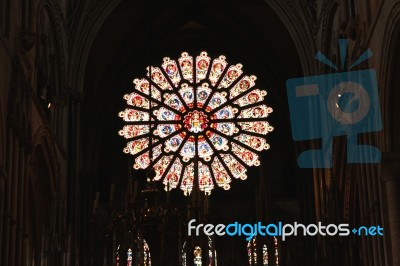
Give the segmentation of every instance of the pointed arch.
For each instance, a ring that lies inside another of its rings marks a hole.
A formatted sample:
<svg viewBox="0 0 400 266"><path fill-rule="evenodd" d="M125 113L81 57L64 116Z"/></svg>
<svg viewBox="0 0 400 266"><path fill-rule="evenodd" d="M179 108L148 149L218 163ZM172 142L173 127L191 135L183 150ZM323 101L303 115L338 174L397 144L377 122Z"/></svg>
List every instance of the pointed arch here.
<svg viewBox="0 0 400 266"><path fill-rule="evenodd" d="M300 59L304 76L314 72L317 66L311 58L313 58L316 50L316 45L315 40L313 36L312 28L305 22L304 15L300 7L295 3L291 3L291 1L281 1L277 0L269 1L264 0L276 13L278 15L288 31L297 49L297 53Z"/></svg>
<svg viewBox="0 0 400 266"><path fill-rule="evenodd" d="M60 173L60 164L58 156L57 149L53 140L54 136L51 132L51 130L48 125L43 125L37 129L33 137L33 173L35 177L38 177L38 174L41 174L47 178L46 182L48 182L46 192L51 193L58 189L58 184L59 180L56 178Z"/></svg>
<svg viewBox="0 0 400 266"><path fill-rule="evenodd" d="M379 81L381 108L383 124L385 125L379 139L379 145L382 151L391 152L393 147L395 147L394 152L400 152L400 128L394 115L400 111L400 107L398 104L398 100L400 97L398 86L400 82L397 71L400 66L398 62L400 55L398 48L400 44L400 2L394 4L388 16L387 22L385 26L385 31L381 50L382 56L381 55L382 60L380 64Z"/></svg>
<svg viewBox="0 0 400 266"><path fill-rule="evenodd" d="M59 184L60 168L56 148L48 125L43 125L38 128L33 136L32 154L31 154L27 195L28 205L29 232L31 243L32 260L36 263L46 263L57 266L60 262L59 251L59 247L54 236L58 230L57 225L53 222L57 220L59 204L56 197L61 188Z"/></svg>
<svg viewBox="0 0 400 266"><path fill-rule="evenodd" d="M82 92L84 83L86 66L91 48L99 31L108 17L122 0L112 0L110 1L104 1L100 3L94 2L93 3L89 2L85 8L89 10L79 23L75 39L71 47L73 47L71 53L70 66L68 80L68 88L75 88L77 92ZM87 6L91 4L94 6Z"/></svg>
<svg viewBox="0 0 400 266"><path fill-rule="evenodd" d="M267 245L265 242L258 247L257 246L257 237L253 237L252 239L248 241L247 246L248 265L250 266L257 265L261 265L265 266L272 265L279 266L279 245L277 237L273 237L273 250L269 252ZM257 258L257 254L261 255L261 258ZM262 249L259 253L258 248Z"/></svg>

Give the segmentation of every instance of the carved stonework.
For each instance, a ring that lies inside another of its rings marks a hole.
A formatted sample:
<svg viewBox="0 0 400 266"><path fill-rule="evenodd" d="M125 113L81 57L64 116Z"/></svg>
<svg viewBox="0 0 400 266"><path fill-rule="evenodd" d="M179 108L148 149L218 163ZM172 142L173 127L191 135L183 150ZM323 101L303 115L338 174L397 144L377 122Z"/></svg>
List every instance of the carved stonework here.
<svg viewBox="0 0 400 266"><path fill-rule="evenodd" d="M345 30L346 35L351 39L353 40L357 40L360 36L361 37L359 25L358 19L356 18L351 18L349 21Z"/></svg>
<svg viewBox="0 0 400 266"><path fill-rule="evenodd" d="M19 39L21 43L21 44L25 51L30 51L32 48L34 44L34 38L32 33L25 31L27 30L22 30L19 35Z"/></svg>
<svg viewBox="0 0 400 266"><path fill-rule="evenodd" d="M314 21L315 23L317 20L317 1L315 0L308 0L307 3L308 8L310 13L311 13L312 18Z"/></svg>
<svg viewBox="0 0 400 266"><path fill-rule="evenodd" d="M31 103L30 98L32 89L27 78L24 73L20 60L16 57L13 61L12 75L11 79L10 90L8 101L8 105L7 126L14 129L14 131L20 138L23 144L29 147L32 139L31 128L31 118L30 113Z"/></svg>
<svg viewBox="0 0 400 266"><path fill-rule="evenodd" d="M298 21L298 23L304 27L305 25L304 21L300 14L303 12L300 12L297 2L298 1L286 0L288 6L295 16Z"/></svg>
<svg viewBox="0 0 400 266"><path fill-rule="evenodd" d="M56 1L52 0L48 0L44 3L48 8L49 11L54 19L52 20L54 27L52 30L56 39L54 44L57 49L57 58L59 62L58 67L59 65L60 79L59 84L62 85L58 89L59 92L63 92L66 87L66 78L65 53L66 39L63 38L64 34L68 32L68 26L59 5Z"/></svg>
<svg viewBox="0 0 400 266"><path fill-rule="evenodd" d="M307 20L308 18L308 23L312 28L313 33L315 34L317 31L317 1L315 0L302 0L300 2L305 13Z"/></svg>
<svg viewBox="0 0 400 266"><path fill-rule="evenodd" d="M319 27L321 31L321 44L320 42L321 47L326 47L327 45L326 43L328 39L332 39L333 38L328 38L328 36L333 34L333 32L328 28L334 23L334 19L336 15L337 11L337 3L333 0L326 0L328 1L324 1L319 19L318 25L318 29ZM325 49L321 50L325 53L329 53L331 51L326 51Z"/></svg>

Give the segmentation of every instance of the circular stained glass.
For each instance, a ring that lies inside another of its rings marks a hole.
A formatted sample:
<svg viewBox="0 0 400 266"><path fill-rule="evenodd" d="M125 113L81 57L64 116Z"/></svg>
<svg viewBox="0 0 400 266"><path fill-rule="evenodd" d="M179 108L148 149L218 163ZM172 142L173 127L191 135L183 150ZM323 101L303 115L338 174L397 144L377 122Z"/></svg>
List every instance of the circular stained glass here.
<svg viewBox="0 0 400 266"><path fill-rule="evenodd" d="M146 77L134 80L134 91L124 96L129 107L118 114L127 124L118 133L129 140L123 151L135 157L134 169L145 169L151 165L156 173L155 180L161 180L167 189L180 188L187 195L191 193L194 182L198 182L199 189L208 195L215 186L228 190L233 179L247 179L246 167L260 165L258 153L269 148L264 136L273 129L266 120L272 109L263 103L267 92L255 87L256 76L243 74L241 64L229 65L224 55L212 60L205 51L194 57L185 52L176 60L165 57L160 67L148 67Z"/></svg>

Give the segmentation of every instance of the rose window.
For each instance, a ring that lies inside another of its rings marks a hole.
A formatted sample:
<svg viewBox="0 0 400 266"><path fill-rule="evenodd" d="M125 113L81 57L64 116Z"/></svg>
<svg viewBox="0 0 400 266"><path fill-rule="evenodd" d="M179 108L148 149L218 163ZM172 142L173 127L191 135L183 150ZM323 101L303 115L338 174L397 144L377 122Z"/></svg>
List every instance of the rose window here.
<svg viewBox="0 0 400 266"><path fill-rule="evenodd" d="M243 180L247 178L246 172L248 166L256 166L260 164L258 153L269 148L265 136L273 129L266 120L272 109L263 102L267 91L255 87L256 76L243 74L241 64L229 65L224 55L212 60L205 51L194 57L184 52L177 61L166 57L160 67L148 67L146 77L134 80L134 91L124 96L129 107L119 114L127 124L118 133L129 140L124 152L135 156L134 169L145 169L152 166L156 173L155 180L161 180L167 189L180 188L186 195L191 193L195 182L198 182L198 188L208 194L217 186L227 190L233 178Z"/></svg>

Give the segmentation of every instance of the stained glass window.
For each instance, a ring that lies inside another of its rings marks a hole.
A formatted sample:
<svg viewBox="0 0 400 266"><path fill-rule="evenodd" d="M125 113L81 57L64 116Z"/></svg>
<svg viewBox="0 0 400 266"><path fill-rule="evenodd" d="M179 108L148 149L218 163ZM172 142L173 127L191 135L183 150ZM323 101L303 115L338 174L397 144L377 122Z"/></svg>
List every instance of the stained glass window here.
<svg viewBox="0 0 400 266"><path fill-rule="evenodd" d="M143 265L146 266L151 266L151 255L149 247L146 241L147 240L143 240ZM135 265L134 262L134 258L136 258L135 261L138 259L138 254L136 254L134 253L138 251L131 248L128 248L127 252L126 263L127 266L131 266ZM116 265L120 265L120 255L119 257L120 250L120 246L119 244L117 249L116 256Z"/></svg>
<svg viewBox="0 0 400 266"><path fill-rule="evenodd" d="M274 253L275 257L275 265L278 266L279 266L279 257L278 244L278 240L275 236L274 238L274 249L275 255Z"/></svg>
<svg viewBox="0 0 400 266"><path fill-rule="evenodd" d="M214 243L210 237L208 237L209 254L209 266L217 266L217 253L215 249Z"/></svg>
<svg viewBox="0 0 400 266"><path fill-rule="evenodd" d="M133 257L133 253L131 248L129 248L127 252L127 266L132 266L133 264L132 265Z"/></svg>
<svg viewBox="0 0 400 266"><path fill-rule="evenodd" d="M120 254L119 256L120 250L120 245L118 245L117 250L115 256L115 264L116 266L120 266Z"/></svg>
<svg viewBox="0 0 400 266"><path fill-rule="evenodd" d="M185 52L176 60L165 57L160 67L147 67L147 75L143 78L134 80L134 91L123 96L129 106L118 115L127 123L118 133L129 140L124 152L135 156L134 169L144 169L152 165L156 173L155 180L161 180L167 189L180 188L187 195L192 192L194 179L198 182L198 188L209 195L216 185L228 191L232 178L243 180L247 178L246 167L260 165L258 153L269 148L264 136L273 129L266 120L272 109L263 102L267 92L255 86L256 76L244 74L241 64L229 65L224 55L212 60L205 51L194 57Z"/></svg>
<svg viewBox="0 0 400 266"><path fill-rule="evenodd" d="M263 254L263 265L268 265L268 249L266 245L263 245L262 256Z"/></svg>
<svg viewBox="0 0 400 266"><path fill-rule="evenodd" d="M143 249L144 253L143 254L144 256L143 261L144 259L144 264L142 265L147 266L151 266L151 255L149 247L146 241L147 240L143 240Z"/></svg>
<svg viewBox="0 0 400 266"><path fill-rule="evenodd" d="M202 249L198 246L196 246L193 252L194 254L194 265L197 266L201 266L202 264Z"/></svg>
<svg viewBox="0 0 400 266"><path fill-rule="evenodd" d="M250 266L252 265L256 265L257 263L257 250L256 239L254 238L250 240L247 245L247 251L249 263Z"/></svg>
<svg viewBox="0 0 400 266"><path fill-rule="evenodd" d="M258 265L257 252L257 247L256 238L252 238L248 243L247 246L247 251L249 264L250 266L254 265ZM262 248L262 265L264 266L268 266L269 264L269 255L267 245L264 244ZM275 266L279 266L279 257L278 244L278 240L275 236L274 239L274 249L273 258L275 261Z"/></svg>
<svg viewBox="0 0 400 266"><path fill-rule="evenodd" d="M217 253L215 249L214 244L211 238L209 236L208 239L208 248L209 248L208 252L209 258L208 265L211 266L217 266ZM202 264L202 251L201 247L197 246L194 247L193 253L194 265L199 266L203 265ZM182 260L182 266L186 266L187 264L187 258L186 241L185 241L182 248L181 258Z"/></svg>

